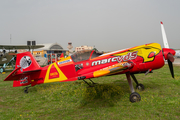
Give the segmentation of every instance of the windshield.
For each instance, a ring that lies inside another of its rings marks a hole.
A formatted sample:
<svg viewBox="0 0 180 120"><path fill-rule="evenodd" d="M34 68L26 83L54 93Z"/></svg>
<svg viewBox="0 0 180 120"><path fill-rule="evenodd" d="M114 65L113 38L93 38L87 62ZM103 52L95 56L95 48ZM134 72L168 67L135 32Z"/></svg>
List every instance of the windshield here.
<svg viewBox="0 0 180 120"><path fill-rule="evenodd" d="M91 59L92 59L99 56L103 54L104 53L97 52L99 51L94 51L91 57Z"/></svg>
<svg viewBox="0 0 180 120"><path fill-rule="evenodd" d="M72 55L71 56L71 57L74 62L85 61L83 60L88 60L91 54L92 50L82 50L84 51L79 51L75 53Z"/></svg>
<svg viewBox="0 0 180 120"><path fill-rule="evenodd" d="M93 50L82 50L84 51L79 51L75 53L72 55L71 56L71 57L74 62L78 62L90 59L90 56L92 52L92 54L91 59L99 56L100 55L102 54L100 53L99 53Z"/></svg>

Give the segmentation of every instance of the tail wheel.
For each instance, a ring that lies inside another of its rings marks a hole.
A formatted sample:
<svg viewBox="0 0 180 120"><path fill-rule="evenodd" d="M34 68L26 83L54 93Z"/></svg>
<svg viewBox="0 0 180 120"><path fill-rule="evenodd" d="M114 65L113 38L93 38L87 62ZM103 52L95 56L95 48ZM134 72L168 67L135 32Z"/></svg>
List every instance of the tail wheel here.
<svg viewBox="0 0 180 120"><path fill-rule="evenodd" d="M135 102L139 102L141 99L140 95L138 93L134 92L132 94L131 92L130 98L130 102L134 103Z"/></svg>
<svg viewBox="0 0 180 120"><path fill-rule="evenodd" d="M144 85L142 84L137 84L136 87L136 89L143 91L144 89Z"/></svg>
<svg viewBox="0 0 180 120"><path fill-rule="evenodd" d="M24 93L28 93L28 92L27 88L25 91L24 89Z"/></svg>
<svg viewBox="0 0 180 120"><path fill-rule="evenodd" d="M24 93L28 93L28 88L32 86L29 86L24 88Z"/></svg>

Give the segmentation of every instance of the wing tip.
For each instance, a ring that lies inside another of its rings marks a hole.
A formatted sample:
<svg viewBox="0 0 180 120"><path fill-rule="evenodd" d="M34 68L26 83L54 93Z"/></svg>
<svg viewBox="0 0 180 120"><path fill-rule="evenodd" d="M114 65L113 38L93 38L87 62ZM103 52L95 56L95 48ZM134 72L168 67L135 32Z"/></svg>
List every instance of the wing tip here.
<svg viewBox="0 0 180 120"><path fill-rule="evenodd" d="M164 22L160 21L161 24L164 24L162 23Z"/></svg>

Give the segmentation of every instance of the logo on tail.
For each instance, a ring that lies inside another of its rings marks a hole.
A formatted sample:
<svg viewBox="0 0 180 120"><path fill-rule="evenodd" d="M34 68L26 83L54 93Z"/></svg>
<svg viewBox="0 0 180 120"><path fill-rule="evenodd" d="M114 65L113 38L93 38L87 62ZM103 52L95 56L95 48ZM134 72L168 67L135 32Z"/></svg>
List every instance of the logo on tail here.
<svg viewBox="0 0 180 120"><path fill-rule="evenodd" d="M31 58L28 56L23 56L20 61L20 66L24 69L28 68L31 64L32 62Z"/></svg>

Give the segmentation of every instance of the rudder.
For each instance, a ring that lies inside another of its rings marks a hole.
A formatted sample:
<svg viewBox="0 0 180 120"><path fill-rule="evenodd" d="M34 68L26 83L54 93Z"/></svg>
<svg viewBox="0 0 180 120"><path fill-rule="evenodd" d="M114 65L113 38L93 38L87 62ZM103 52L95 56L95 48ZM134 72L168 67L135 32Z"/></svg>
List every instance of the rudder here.
<svg viewBox="0 0 180 120"><path fill-rule="evenodd" d="M37 62L33 56L30 52L23 52L25 53L21 53L17 54L16 63L15 69L21 67L21 72L29 71L33 71L41 68L39 64Z"/></svg>
<svg viewBox="0 0 180 120"><path fill-rule="evenodd" d="M13 83L13 87L16 87L30 85L31 83L31 81L34 77L37 72L38 75L38 71L41 71L41 67L40 66L30 52L23 52L25 53L21 53L17 54L15 69L16 70L14 70L6 77L4 81L14 81Z"/></svg>

